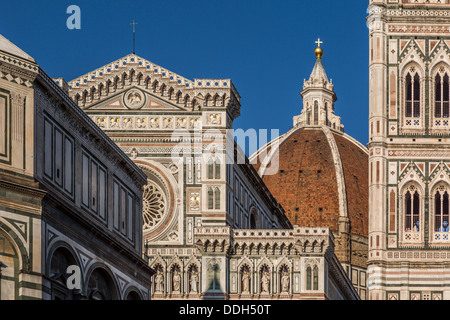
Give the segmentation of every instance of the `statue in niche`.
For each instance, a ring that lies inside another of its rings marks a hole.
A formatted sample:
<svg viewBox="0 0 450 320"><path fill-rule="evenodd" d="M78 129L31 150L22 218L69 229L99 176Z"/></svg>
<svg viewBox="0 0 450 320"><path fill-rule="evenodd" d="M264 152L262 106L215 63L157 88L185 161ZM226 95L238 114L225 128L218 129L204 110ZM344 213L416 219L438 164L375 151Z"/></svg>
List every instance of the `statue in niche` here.
<svg viewBox="0 0 450 320"><path fill-rule="evenodd" d="M242 275L242 293L249 293L250 289L250 272L248 269L248 267L244 267Z"/></svg>
<svg viewBox="0 0 450 320"><path fill-rule="evenodd" d="M164 277L163 273L161 269L158 269L157 273L155 277L155 293L163 293L164 287Z"/></svg>
<svg viewBox="0 0 450 320"><path fill-rule="evenodd" d="M262 293L269 293L270 279L269 272L267 269L263 269L262 273L261 282L261 289Z"/></svg>
<svg viewBox="0 0 450 320"><path fill-rule="evenodd" d="M181 280L181 275L178 269L175 269L174 272L172 282L173 280L173 291L176 292L180 292Z"/></svg>
<svg viewBox="0 0 450 320"><path fill-rule="evenodd" d="M199 276L197 271L194 267L191 273L190 282L191 288L190 292L193 293L198 293L198 286Z"/></svg>
<svg viewBox="0 0 450 320"><path fill-rule="evenodd" d="M281 285L281 292L284 293L288 293L289 289L289 275L286 269L282 272Z"/></svg>

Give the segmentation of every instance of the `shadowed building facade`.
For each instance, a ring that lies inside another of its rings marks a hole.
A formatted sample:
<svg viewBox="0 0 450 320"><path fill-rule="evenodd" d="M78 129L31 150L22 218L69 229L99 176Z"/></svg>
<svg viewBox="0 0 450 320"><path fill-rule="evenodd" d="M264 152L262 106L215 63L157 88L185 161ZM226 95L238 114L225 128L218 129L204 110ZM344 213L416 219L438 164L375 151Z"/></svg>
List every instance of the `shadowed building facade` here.
<svg viewBox="0 0 450 320"><path fill-rule="evenodd" d="M80 109L67 94L61 80L53 80L41 69L34 59L1 35L0 37L0 300L43 299L150 299L150 280L153 272L143 257L142 224L142 187L146 182L146 176ZM80 288L68 288L68 266L78 266Z"/></svg>

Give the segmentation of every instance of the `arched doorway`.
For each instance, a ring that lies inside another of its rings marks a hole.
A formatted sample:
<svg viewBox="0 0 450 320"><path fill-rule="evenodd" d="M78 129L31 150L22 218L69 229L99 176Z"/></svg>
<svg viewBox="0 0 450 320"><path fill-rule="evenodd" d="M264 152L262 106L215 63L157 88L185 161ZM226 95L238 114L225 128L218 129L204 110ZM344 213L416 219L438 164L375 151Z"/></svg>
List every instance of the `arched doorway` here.
<svg viewBox="0 0 450 320"><path fill-rule="evenodd" d="M14 243L7 233L2 229L0 227L0 300L14 300L18 298L19 286L19 257Z"/></svg>
<svg viewBox="0 0 450 320"><path fill-rule="evenodd" d="M138 293L134 291L130 291L126 297L126 300L141 300L141 298Z"/></svg>
<svg viewBox="0 0 450 320"><path fill-rule="evenodd" d="M71 300L78 299L80 295L75 295L73 290L69 290L67 286L67 280L68 276L67 271L68 267L74 265L78 265L73 255L67 248L63 247L58 247L54 252L51 259L50 266L51 290L52 300Z"/></svg>
<svg viewBox="0 0 450 320"><path fill-rule="evenodd" d="M99 267L92 272L89 278L88 282L87 295L89 300L119 300L118 292L116 286L112 277L109 272L104 269Z"/></svg>

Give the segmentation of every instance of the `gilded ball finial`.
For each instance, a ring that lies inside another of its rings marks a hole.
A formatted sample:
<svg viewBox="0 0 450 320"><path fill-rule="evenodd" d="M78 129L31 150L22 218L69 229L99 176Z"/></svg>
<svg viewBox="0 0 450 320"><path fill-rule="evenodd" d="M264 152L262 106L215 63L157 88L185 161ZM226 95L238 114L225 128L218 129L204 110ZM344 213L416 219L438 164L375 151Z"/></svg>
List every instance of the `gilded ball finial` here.
<svg viewBox="0 0 450 320"><path fill-rule="evenodd" d="M323 57L324 52L320 45L323 43L320 39L320 38L314 43L318 44L318 46L315 50L314 52L317 58L320 59Z"/></svg>

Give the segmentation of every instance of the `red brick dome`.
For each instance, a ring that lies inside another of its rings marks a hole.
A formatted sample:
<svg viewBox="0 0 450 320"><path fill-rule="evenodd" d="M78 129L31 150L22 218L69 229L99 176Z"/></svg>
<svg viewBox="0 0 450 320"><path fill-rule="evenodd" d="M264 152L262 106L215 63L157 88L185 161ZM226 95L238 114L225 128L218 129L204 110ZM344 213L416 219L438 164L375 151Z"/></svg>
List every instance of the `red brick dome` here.
<svg viewBox="0 0 450 320"><path fill-rule="evenodd" d="M313 227L328 227L332 230L338 230L339 221L348 218L350 226L350 233L366 237L368 236L368 153L366 148L350 136L324 126L302 127L294 129L278 139L274 140L251 157L252 163L258 162L255 166L268 188L285 210L286 214L293 225ZM268 155L266 165L261 163L261 156L266 151Z"/></svg>

